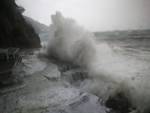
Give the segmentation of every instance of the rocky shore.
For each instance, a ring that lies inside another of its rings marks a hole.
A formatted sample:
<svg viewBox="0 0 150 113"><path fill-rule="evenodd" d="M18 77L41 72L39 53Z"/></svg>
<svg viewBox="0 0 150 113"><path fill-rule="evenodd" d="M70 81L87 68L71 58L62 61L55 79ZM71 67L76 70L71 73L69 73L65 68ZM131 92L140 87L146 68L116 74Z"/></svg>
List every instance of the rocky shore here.
<svg viewBox="0 0 150 113"><path fill-rule="evenodd" d="M16 69L15 73L19 75L17 76L22 76L23 82L22 84L19 84L13 88L12 87L0 90L0 112L9 113L105 113L109 109L105 107L105 106L101 104L101 100L96 96L82 91L74 86L78 81L86 79L87 78L83 76L84 74L79 68L75 66L71 66L68 64L54 61L56 60L51 60L44 58L45 57L39 58L36 53L37 52L30 52L28 51L24 57L23 56L22 63L18 68L16 66ZM73 77L77 75L79 75L75 78Z"/></svg>

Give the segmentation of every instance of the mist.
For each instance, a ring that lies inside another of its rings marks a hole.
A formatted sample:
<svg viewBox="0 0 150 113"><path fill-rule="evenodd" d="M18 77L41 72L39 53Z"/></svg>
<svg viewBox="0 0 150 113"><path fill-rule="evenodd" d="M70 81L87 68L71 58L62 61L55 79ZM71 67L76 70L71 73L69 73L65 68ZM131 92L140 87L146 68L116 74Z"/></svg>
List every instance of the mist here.
<svg viewBox="0 0 150 113"><path fill-rule="evenodd" d="M0 10L1 14L0 29L0 89L0 112L3 113L150 113L150 30L150 14L149 12L150 0L0 0Z"/></svg>
<svg viewBox="0 0 150 113"><path fill-rule="evenodd" d="M52 15L52 23L50 27L50 31L49 42L47 48L47 53L45 53L49 56L53 56L63 61L70 62L73 64L76 64L87 70L88 74L92 79L88 81L83 83L84 84L80 88L83 90L97 95L105 101L111 96L116 94L120 92L123 92L130 100L133 105L134 106L141 112L145 112L150 109L149 108L150 103L149 96L150 92L148 88L145 89L145 87L149 87L150 85L147 81L149 78L149 76L144 74L140 77L139 78L137 73L138 73L145 68L145 64L142 63L142 62L135 59L130 59L127 57L115 53L111 46L107 43L102 41L98 43L95 40L94 34L85 29L81 26L76 23L74 19L63 17L62 15L59 11L54 15Z"/></svg>
<svg viewBox="0 0 150 113"><path fill-rule="evenodd" d="M51 14L55 13L56 11L60 11L65 15L63 16L74 18L79 24L83 26L87 29L91 31L99 31L114 30L118 30L139 29L146 29L150 28L150 16L149 12L150 8L149 9L150 1L148 0L98 0L64 0L60 1L56 0L55 1L49 0L39 0L38 2L34 0L17 0L17 3L25 8L26 10L24 13L24 15L31 17L47 25L51 24L51 20L49 19Z"/></svg>

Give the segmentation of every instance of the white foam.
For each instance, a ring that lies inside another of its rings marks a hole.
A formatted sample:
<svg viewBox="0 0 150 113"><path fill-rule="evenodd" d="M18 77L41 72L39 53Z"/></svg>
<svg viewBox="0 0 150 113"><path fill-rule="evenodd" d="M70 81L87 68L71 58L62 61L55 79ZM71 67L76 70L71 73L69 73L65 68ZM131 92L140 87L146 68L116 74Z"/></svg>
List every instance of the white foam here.
<svg viewBox="0 0 150 113"><path fill-rule="evenodd" d="M52 23L50 29L50 37L47 49L47 54L55 56L62 60L71 62L80 65L88 70L89 74L89 75L93 77L93 81L85 83L83 89L93 92L97 92L97 95L101 96L102 98L106 98L110 95L114 94L118 91L122 91L126 93L129 97L135 106L136 105L143 112L146 108L147 110L149 106L145 106L145 103L149 105L150 105L150 100L149 98L150 92L148 89L144 89L145 86L150 85L145 81L143 80L147 79L146 75L143 79L136 79L132 80L132 78L137 76L137 72L142 68L135 65L138 62L134 62L130 59L122 57L116 54L107 43L101 42L103 43L98 44L95 42L93 33L89 32L80 26L72 19L63 17L58 11L55 15L52 15ZM145 94L141 93L145 91ZM145 96L144 98L142 97Z"/></svg>

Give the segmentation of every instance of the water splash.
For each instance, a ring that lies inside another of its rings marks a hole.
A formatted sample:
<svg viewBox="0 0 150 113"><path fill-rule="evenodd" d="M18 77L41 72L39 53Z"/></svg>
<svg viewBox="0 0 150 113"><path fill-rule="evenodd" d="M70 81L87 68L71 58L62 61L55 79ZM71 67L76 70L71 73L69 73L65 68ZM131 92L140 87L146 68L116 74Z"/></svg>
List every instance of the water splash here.
<svg viewBox="0 0 150 113"><path fill-rule="evenodd" d="M142 112L143 112L148 109L149 109L150 101L149 97L150 93L150 90L147 89L149 88L143 89L150 84L144 80L150 78L147 76L143 76L141 79L137 78L137 73L141 70L141 66L137 65L137 63L141 63L133 60L133 59L126 58L115 53L112 49L108 44L104 42L98 43L94 40L95 38L93 33L89 32L82 27L77 24L74 20L70 18L66 18L61 15L62 14L58 12L54 15L52 15L52 23L50 27L50 32L49 41L48 45L46 49L47 55L59 58L61 60L73 63L79 65L87 70L89 74L93 79L88 81L84 82L81 88L87 91L94 93L99 96L103 98L105 100L107 100L110 95L114 95L118 92L122 92L125 93L134 105L135 106ZM146 103L147 105L144 104Z"/></svg>

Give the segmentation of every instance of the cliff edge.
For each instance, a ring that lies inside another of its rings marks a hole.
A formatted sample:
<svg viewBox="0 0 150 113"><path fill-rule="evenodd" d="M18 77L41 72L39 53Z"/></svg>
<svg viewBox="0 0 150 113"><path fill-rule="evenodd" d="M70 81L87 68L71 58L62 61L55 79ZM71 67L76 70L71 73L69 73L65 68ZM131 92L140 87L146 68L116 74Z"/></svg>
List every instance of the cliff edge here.
<svg viewBox="0 0 150 113"><path fill-rule="evenodd" d="M26 22L22 15L22 13L24 10L24 9L16 5L15 0L1 0L0 3L0 48L16 47L21 48L37 48L41 47L40 43L40 39L38 35L36 34L34 29L33 29L31 25Z"/></svg>

